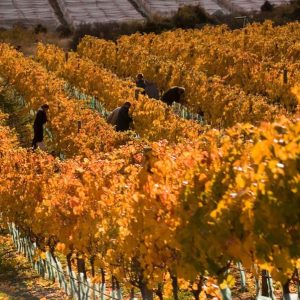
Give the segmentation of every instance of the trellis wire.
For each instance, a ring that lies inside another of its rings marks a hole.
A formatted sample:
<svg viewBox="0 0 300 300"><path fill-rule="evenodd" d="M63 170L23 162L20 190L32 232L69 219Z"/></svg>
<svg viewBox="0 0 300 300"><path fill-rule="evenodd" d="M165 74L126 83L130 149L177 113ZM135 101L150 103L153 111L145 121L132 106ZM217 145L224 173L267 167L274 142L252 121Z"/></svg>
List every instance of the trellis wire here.
<svg viewBox="0 0 300 300"><path fill-rule="evenodd" d="M15 245L18 251L24 254L30 262L35 270L43 277L53 281L57 280L60 286L65 292L67 294L78 300L100 299L104 300L108 299L121 300L123 299L121 289L117 290L112 289L110 296L106 291L106 284L102 283L98 284L92 283L90 279L85 279L83 273L77 274L67 266L66 268L66 272L64 272L62 266L57 257L53 257L49 251L46 252L46 258L42 259L40 256L35 259L37 247L35 242L32 243L28 237L21 237L20 233L14 224L10 222L9 227L9 231L12 236Z"/></svg>
<svg viewBox="0 0 300 300"><path fill-rule="evenodd" d="M102 103L93 96L90 96L82 92L74 86L70 85L71 84L66 84L65 89L66 91L69 95L74 97L79 100L89 101L89 104L90 108L95 110L99 112L101 116L105 118L109 115L110 111L106 110ZM198 114L190 112L187 107L181 105L176 103L175 102L172 106L173 112L179 116L180 118L188 120L193 120L201 124L205 124L204 118ZM152 100L155 101L160 101L158 100Z"/></svg>
<svg viewBox="0 0 300 300"><path fill-rule="evenodd" d="M80 273L76 274L67 264L66 272L64 272L61 264L57 258L52 255L49 251L46 251L46 258L42 259L39 255L35 257L37 247L36 243L31 241L28 237L22 237L20 232L13 223L8 224L10 234L12 235L13 241L18 251L24 254L33 266L41 276L50 280L53 281L57 280L61 288L69 295L78 300L100 299L104 300L108 299L123 300L121 289L112 289L110 296L106 291L106 283L100 283L98 284L92 283L90 279L85 279L84 274ZM262 288L257 277L255 281L256 285L256 300L275 300L273 285L271 276L267 271L263 271L262 278L267 286L267 295L262 295ZM242 286L241 291L246 291L246 278L245 271L240 262L237 262L237 268L240 273ZM299 281L297 284L297 293L283 294L283 300L300 300L300 292ZM232 300L231 290L228 287L220 290L223 300ZM133 294L131 300L136 299Z"/></svg>

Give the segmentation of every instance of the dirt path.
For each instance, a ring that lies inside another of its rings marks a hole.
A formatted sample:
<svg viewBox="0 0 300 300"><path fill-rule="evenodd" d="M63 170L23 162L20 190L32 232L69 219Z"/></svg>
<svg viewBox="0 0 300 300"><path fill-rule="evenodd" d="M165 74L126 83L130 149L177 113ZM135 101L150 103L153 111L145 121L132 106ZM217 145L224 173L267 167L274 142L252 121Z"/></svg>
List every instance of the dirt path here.
<svg viewBox="0 0 300 300"><path fill-rule="evenodd" d="M58 299L71 299L65 295L63 291L59 289L57 285L49 281L42 278L33 270L31 266L23 256L17 253L16 249L14 247L10 236L2 232L0 235L0 300L13 299L19 300Z"/></svg>

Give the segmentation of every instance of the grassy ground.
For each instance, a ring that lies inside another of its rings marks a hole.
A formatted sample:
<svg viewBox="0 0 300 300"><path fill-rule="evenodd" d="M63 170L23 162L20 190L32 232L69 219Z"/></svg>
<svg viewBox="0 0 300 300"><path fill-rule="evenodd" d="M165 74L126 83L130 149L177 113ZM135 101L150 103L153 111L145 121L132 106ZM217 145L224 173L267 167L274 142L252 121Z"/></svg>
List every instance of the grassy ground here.
<svg viewBox="0 0 300 300"><path fill-rule="evenodd" d="M0 235L0 300L14 299L19 300L58 299L69 299L58 287L57 285L47 280L42 279L32 268L25 258L17 252L13 245L11 238L3 229Z"/></svg>

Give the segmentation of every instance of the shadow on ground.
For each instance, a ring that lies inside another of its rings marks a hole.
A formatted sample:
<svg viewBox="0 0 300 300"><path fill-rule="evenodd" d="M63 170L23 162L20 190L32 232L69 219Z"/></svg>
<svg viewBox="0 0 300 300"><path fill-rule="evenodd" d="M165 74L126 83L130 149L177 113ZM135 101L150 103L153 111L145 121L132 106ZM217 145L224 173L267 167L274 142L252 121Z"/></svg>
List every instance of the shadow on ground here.
<svg viewBox="0 0 300 300"><path fill-rule="evenodd" d="M52 299L69 299L56 285L49 281L42 278L35 272L27 261L24 256L18 254L13 245L10 237L7 232L2 230L0 233L0 300L8 299L25 300Z"/></svg>

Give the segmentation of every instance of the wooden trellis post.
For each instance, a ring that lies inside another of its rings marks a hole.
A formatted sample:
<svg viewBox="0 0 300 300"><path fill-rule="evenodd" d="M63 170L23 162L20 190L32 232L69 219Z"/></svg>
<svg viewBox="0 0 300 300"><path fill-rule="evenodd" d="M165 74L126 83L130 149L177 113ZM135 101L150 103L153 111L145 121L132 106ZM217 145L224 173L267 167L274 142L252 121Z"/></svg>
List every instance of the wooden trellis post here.
<svg viewBox="0 0 300 300"><path fill-rule="evenodd" d="M285 69L283 71L283 82L284 84L288 84L288 71L289 70Z"/></svg>
<svg viewBox="0 0 300 300"><path fill-rule="evenodd" d="M77 121L77 127L78 129L77 133L79 133L81 128L82 128L82 123L79 119L79 121Z"/></svg>

